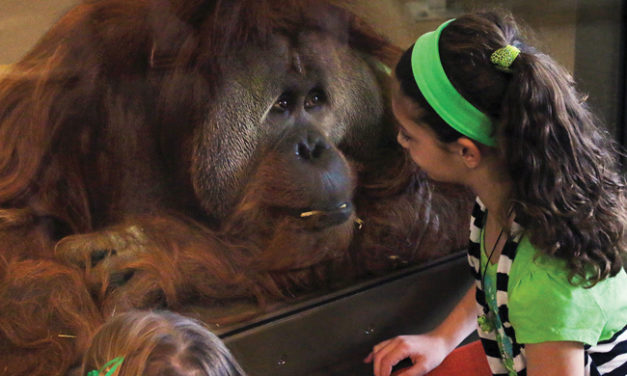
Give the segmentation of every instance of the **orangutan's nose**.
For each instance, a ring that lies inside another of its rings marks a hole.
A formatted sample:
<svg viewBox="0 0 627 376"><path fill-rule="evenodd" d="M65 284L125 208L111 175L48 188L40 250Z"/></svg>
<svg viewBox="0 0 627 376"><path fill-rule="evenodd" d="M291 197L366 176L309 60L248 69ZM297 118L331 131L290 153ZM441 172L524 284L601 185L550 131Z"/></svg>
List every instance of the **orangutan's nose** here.
<svg viewBox="0 0 627 376"><path fill-rule="evenodd" d="M330 147L326 141L322 137L319 133L310 131L308 131L303 133L297 142L296 147L296 155L300 158L304 160L313 162L321 158L323 155Z"/></svg>

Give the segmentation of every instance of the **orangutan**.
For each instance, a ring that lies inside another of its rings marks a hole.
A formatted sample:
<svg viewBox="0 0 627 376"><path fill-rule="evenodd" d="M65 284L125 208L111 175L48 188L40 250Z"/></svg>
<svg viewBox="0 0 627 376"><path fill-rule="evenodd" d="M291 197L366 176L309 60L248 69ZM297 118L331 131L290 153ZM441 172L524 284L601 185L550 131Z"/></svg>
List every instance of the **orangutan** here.
<svg viewBox="0 0 627 376"><path fill-rule="evenodd" d="M182 311L186 305L226 304L241 298L263 303L286 299L336 281L373 275L447 254L464 246L471 198L458 187L434 184L412 166L396 142L396 132L385 93L390 71L400 52L342 5L316 0L85 0L59 21L0 81L0 375L58 375L76 364L91 334L106 317L133 308L164 308Z"/></svg>

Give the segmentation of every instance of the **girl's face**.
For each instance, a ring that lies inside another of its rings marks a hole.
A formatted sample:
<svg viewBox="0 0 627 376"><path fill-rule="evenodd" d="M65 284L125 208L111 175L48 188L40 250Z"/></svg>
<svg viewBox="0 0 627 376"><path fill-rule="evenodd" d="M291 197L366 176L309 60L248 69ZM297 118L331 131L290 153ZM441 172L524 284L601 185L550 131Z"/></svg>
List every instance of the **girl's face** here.
<svg viewBox="0 0 627 376"><path fill-rule="evenodd" d="M399 144L408 151L413 161L434 180L446 182L460 183L459 176L456 172L456 155L451 148L438 140L434 132L425 124L416 123L414 119L419 118L421 110L413 100L402 93L399 83L395 79L392 98L392 106L393 112L399 124L399 131L397 137Z"/></svg>

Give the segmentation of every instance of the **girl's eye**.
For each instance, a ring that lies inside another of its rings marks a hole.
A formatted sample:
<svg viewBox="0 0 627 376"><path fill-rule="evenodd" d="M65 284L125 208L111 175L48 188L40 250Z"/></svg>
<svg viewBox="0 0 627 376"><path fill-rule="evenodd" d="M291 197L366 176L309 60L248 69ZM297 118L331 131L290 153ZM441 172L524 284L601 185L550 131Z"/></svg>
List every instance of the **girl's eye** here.
<svg viewBox="0 0 627 376"><path fill-rule="evenodd" d="M398 134L403 140L407 141L411 140L411 137L405 133L405 131L401 128L399 128Z"/></svg>

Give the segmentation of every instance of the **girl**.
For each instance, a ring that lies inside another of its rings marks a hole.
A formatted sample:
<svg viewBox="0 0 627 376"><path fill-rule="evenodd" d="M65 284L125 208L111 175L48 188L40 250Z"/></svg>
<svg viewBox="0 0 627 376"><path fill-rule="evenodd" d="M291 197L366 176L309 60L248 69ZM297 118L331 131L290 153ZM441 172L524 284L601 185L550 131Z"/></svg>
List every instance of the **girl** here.
<svg viewBox="0 0 627 376"><path fill-rule="evenodd" d="M94 337L90 346L84 357L81 375L90 376L156 376L160 375L177 376L244 376L244 373L221 340L195 320L170 312L145 312L137 311L118 315L105 324Z"/></svg>
<svg viewBox="0 0 627 376"><path fill-rule="evenodd" d="M525 44L512 16L483 11L443 23L436 31L422 35L396 66L392 108L400 126L398 140L418 165L435 180L465 184L476 193L477 199L472 218L468 258L476 283L441 325L427 334L399 337L377 344L365 360L373 363L375 376L387 376L400 360L409 357L414 365L395 374L404 376L425 374L438 365L464 338L477 328L492 373L496 375L627 375L627 279L620 256L626 248L627 205L625 180L617 166L618 151L595 122L569 75L550 58Z"/></svg>

